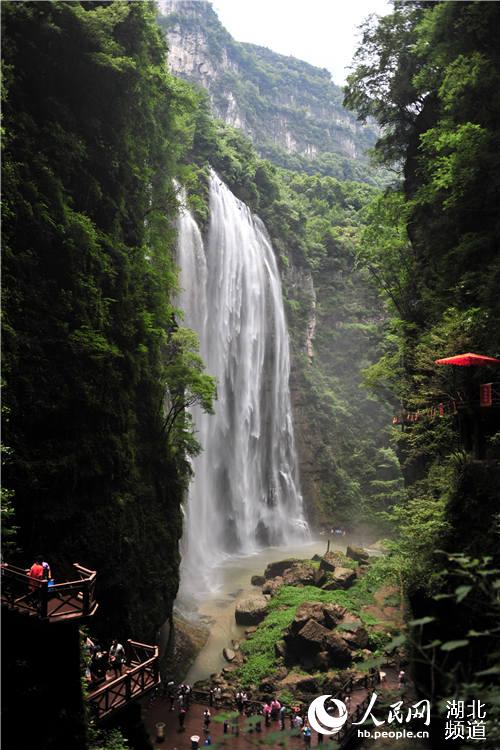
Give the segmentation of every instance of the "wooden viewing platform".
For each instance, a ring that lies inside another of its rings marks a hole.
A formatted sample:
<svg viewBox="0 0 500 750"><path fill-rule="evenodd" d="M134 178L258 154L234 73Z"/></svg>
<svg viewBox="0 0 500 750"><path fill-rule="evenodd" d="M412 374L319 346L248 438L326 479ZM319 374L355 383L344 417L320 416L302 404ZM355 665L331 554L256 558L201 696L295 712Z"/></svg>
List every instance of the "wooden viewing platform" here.
<svg viewBox="0 0 500 750"><path fill-rule="evenodd" d="M143 697L146 693L158 686L160 682L159 663L159 647L140 643L128 639L126 651L126 663L128 668L121 676L111 680L91 692L86 699L91 709L95 720L102 720L117 710L122 708L132 700Z"/></svg>
<svg viewBox="0 0 500 750"><path fill-rule="evenodd" d="M55 584L50 586L48 581L32 578L28 575L27 571L7 563L2 563L1 568L2 585L1 590L1 604L10 610L52 623L74 620L92 616L96 612L98 605L94 598L96 572L85 568L77 563L73 564L79 579Z"/></svg>

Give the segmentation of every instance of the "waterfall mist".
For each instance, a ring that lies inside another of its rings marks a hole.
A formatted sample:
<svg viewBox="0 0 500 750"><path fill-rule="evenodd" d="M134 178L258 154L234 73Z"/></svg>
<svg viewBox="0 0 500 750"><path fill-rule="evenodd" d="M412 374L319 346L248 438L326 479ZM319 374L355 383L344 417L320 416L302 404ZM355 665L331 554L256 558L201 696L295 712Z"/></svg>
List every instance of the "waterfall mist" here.
<svg viewBox="0 0 500 750"><path fill-rule="evenodd" d="M291 543L308 537L297 471L289 387L289 343L279 275L273 250L264 225L212 172L210 178L210 223L205 244L192 215L184 207L179 215L178 258L182 291L178 303L185 313L185 324L198 332L200 339L200 349L209 373L217 378L217 398L214 415L207 415L195 408L193 414L202 453L193 460L194 475L185 509L185 524L182 544L181 595L199 595L217 586L216 568L228 555L249 554L263 547Z"/></svg>

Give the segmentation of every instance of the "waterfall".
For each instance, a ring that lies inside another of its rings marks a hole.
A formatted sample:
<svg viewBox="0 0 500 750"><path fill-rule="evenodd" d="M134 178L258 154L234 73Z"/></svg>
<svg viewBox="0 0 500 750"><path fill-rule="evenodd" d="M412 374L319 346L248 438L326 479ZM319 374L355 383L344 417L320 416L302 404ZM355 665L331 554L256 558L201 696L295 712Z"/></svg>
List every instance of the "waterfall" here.
<svg viewBox="0 0 500 750"><path fill-rule="evenodd" d="M202 453L193 460L194 473L185 510L185 525L182 543L181 592L187 594L212 590L216 584L216 566L231 554L250 554L261 547L289 543L308 537L298 477L289 388L289 343L279 275L274 253L264 224L211 172L209 198L210 220L206 243L188 209L181 209L178 224L178 259L182 292L178 304L185 312L185 324L198 332L200 349L209 373L217 378L217 398L214 415L207 415L195 408L193 415Z"/></svg>

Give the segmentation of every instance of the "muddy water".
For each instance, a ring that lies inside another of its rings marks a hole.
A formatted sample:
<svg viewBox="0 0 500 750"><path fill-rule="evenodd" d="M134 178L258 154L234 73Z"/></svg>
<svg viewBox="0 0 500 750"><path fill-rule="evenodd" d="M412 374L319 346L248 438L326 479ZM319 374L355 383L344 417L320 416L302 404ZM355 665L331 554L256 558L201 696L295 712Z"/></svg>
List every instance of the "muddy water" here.
<svg viewBox="0 0 500 750"><path fill-rule="evenodd" d="M246 626L236 626L234 613L236 601L250 595L260 593L260 587L251 586L250 580L253 575L262 575L268 563L292 557L307 559L316 554L322 554L326 551L327 539L321 538L301 545L267 548L254 555L237 558L232 557L220 569L220 586L216 592L207 592L206 596L196 602L185 602L178 606L183 615L206 622L210 630L210 636L205 646L199 654L185 678L190 684L209 677L211 673L219 671L227 665L222 654L223 647L231 646L231 641L241 639ZM346 541L332 541L329 548L346 552Z"/></svg>

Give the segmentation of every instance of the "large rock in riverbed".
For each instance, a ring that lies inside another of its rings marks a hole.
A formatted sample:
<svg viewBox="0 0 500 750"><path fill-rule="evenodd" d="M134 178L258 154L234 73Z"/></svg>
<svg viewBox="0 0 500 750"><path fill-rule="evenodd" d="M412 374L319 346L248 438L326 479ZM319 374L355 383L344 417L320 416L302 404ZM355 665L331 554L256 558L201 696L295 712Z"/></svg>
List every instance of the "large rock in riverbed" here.
<svg viewBox="0 0 500 750"><path fill-rule="evenodd" d="M342 619L347 611L345 607L334 603L326 604L315 602L304 602L297 608L294 620L292 622L290 628L291 632L298 633L308 620L312 619L327 628L334 628Z"/></svg>
<svg viewBox="0 0 500 750"><path fill-rule="evenodd" d="M308 562L301 562L299 563L295 563L289 568L284 571L283 576L283 580L286 585L297 585L320 586L326 579L326 575L324 571L320 570Z"/></svg>
<svg viewBox="0 0 500 750"><path fill-rule="evenodd" d="M262 594L267 595L274 596L284 584L283 578L280 575L274 578L266 581L262 587Z"/></svg>
<svg viewBox="0 0 500 750"><path fill-rule="evenodd" d="M274 578L278 576L282 576L285 570L291 568L294 564L303 562L295 558L288 559L274 562L268 564L265 570L264 576L266 580Z"/></svg>
<svg viewBox="0 0 500 750"><path fill-rule="evenodd" d="M357 577L355 571L349 568L336 568L335 571L330 574L330 579L322 587L323 590L328 591L350 588L354 583Z"/></svg>
<svg viewBox="0 0 500 750"><path fill-rule="evenodd" d="M338 627L339 633L351 649L366 649L369 642L369 636L367 631L360 619L349 613L343 620Z"/></svg>
<svg viewBox="0 0 500 750"><path fill-rule="evenodd" d="M260 586L262 586L265 582L265 576L255 575L251 577L251 585Z"/></svg>
<svg viewBox="0 0 500 750"><path fill-rule="evenodd" d="M346 556L358 562L363 565L369 563L369 555L363 548L355 546L347 546Z"/></svg>
<svg viewBox="0 0 500 750"><path fill-rule="evenodd" d="M329 572L334 572L335 568L339 563L339 558L332 552L330 551L325 553L325 555L321 558L320 565L320 569Z"/></svg>
<svg viewBox="0 0 500 750"><path fill-rule="evenodd" d="M325 643L327 651L328 651L331 665L332 666L342 669L348 667L352 662L352 654L345 640L337 633L333 632L329 632L328 636Z"/></svg>
<svg viewBox="0 0 500 750"><path fill-rule="evenodd" d="M293 648L301 654L307 654L316 653L323 650L326 639L330 634L329 630L315 620L310 619L293 638Z"/></svg>
<svg viewBox="0 0 500 750"><path fill-rule="evenodd" d="M261 622L266 616L268 608L268 600L263 596L247 597L236 604L235 617L237 624L244 625L255 625Z"/></svg>
<svg viewBox="0 0 500 750"><path fill-rule="evenodd" d="M340 588L346 589L353 585L356 579L356 572L349 568L337 567L332 575L332 579L337 582Z"/></svg>

